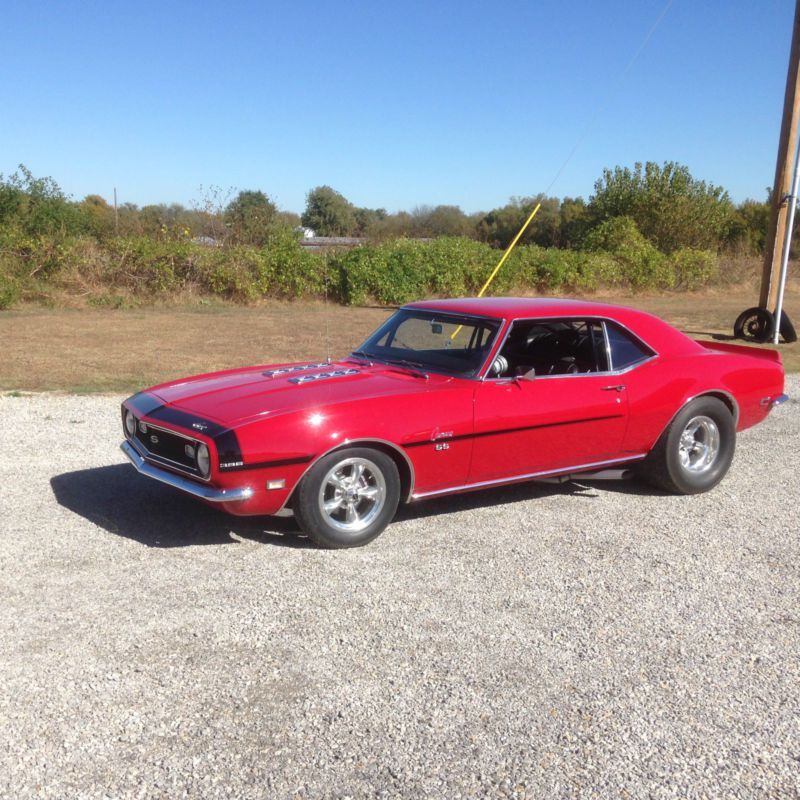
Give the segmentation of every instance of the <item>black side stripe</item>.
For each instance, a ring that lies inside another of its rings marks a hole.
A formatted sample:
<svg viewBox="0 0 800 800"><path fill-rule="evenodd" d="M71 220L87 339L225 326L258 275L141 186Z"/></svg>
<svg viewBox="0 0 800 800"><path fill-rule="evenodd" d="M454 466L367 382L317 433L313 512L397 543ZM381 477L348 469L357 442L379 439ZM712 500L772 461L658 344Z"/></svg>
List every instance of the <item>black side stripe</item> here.
<svg viewBox="0 0 800 800"><path fill-rule="evenodd" d="M226 467L221 466L220 469L226 472L243 471L274 467L278 467L309 463L313 458L313 456L298 456L300 457L289 458L267 461L239 464L234 466Z"/></svg>
<svg viewBox="0 0 800 800"><path fill-rule="evenodd" d="M220 471L228 471L228 469L221 465L228 463L235 463L242 462L243 458L237 436L233 430L224 430L213 438L217 449L220 467Z"/></svg>
<svg viewBox="0 0 800 800"><path fill-rule="evenodd" d="M445 442L450 442L494 436L533 430L555 427L620 418L622 414L585 418L526 426L501 429L461 435L433 440L429 439L411 442L402 444L403 448L411 448Z"/></svg>

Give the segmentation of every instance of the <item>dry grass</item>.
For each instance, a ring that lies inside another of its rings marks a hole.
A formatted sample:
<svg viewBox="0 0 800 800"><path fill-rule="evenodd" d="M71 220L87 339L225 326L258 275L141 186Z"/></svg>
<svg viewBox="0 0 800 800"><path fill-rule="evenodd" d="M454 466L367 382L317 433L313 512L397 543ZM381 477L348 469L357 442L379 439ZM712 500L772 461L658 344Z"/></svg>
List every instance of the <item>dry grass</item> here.
<svg viewBox="0 0 800 800"><path fill-rule="evenodd" d="M0 365L0 388L7 391L64 390L74 392L116 391L126 392L185 375L243 365L319 358L347 354L390 313L391 309L342 307L317 303L272 303L248 307L226 305L120 310L25 309L0 313L0 340L3 344ZM602 299L651 311L696 338L731 335L734 318L745 308L755 304L758 294L750 287L685 294L602 295ZM787 371L800 371L800 345L779 346ZM795 288L787 296L787 310L796 322L800 322L800 292Z"/></svg>

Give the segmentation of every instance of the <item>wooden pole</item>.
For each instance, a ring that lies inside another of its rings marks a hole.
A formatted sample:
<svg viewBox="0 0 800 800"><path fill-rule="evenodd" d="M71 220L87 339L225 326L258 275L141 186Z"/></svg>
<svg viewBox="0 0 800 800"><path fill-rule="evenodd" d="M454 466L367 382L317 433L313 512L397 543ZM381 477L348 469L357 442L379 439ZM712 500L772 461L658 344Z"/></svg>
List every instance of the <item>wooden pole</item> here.
<svg viewBox="0 0 800 800"><path fill-rule="evenodd" d="M759 302L759 306L774 312L776 307L782 251L786 230L788 211L786 197L790 194L794 159L797 150L798 122L800 115L800 0L796 0L796 4L781 128L772 201L770 224L766 243Z"/></svg>
<svg viewBox="0 0 800 800"><path fill-rule="evenodd" d="M119 236L118 217L117 192L116 187L114 188L114 207L115 229L115 235ZM800 0L797 1L800 3Z"/></svg>

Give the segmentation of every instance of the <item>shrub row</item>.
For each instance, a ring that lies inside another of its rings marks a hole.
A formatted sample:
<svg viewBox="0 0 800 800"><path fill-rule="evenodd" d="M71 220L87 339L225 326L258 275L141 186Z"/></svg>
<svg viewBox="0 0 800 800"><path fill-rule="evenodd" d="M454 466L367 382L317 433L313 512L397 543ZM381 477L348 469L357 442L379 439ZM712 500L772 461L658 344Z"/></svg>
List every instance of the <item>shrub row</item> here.
<svg viewBox="0 0 800 800"><path fill-rule="evenodd" d="M483 243L463 238L442 238L431 241L396 240L328 254L312 254L301 247L290 230L276 229L264 246L207 247L184 240L160 240L147 237L110 239L102 244L92 238L65 238L31 237L9 230L0 230L0 309L24 297L29 299L59 291L97 298L117 291L147 302L189 289L246 303L260 298L297 299L327 296L341 303L357 305L366 303L399 304L425 296L459 296L476 294L496 264L501 252ZM715 277L718 267L715 253L682 248L668 256L659 252L623 217L598 226L582 251L530 246L517 247L493 284L491 294L568 291L589 292L606 285L644 289L697 288Z"/></svg>

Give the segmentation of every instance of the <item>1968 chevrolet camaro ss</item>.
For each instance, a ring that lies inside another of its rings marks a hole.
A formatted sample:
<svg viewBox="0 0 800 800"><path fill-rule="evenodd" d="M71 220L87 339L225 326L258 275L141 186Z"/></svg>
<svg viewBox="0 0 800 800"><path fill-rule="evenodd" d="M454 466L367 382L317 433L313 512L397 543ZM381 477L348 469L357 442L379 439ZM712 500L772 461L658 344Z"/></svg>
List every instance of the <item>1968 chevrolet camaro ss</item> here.
<svg viewBox="0 0 800 800"><path fill-rule="evenodd" d="M336 362L268 365L202 375L154 386L123 402L124 451L139 472L238 515L294 513L303 531L326 548L362 545L377 537L393 518L398 503L527 480L572 476L618 477L635 473L668 492L691 494L709 490L725 476L734 455L736 432L757 424L783 399L784 373L777 352L715 342L697 342L649 314L627 308L569 300L489 298L416 302L401 308L348 357Z"/></svg>

